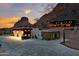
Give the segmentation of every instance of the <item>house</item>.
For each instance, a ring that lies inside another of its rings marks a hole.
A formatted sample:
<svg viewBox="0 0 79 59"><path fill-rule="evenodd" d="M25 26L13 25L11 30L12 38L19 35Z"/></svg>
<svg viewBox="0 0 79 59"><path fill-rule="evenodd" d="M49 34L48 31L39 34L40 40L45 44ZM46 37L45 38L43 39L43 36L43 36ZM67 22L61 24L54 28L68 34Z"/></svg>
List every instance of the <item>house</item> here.
<svg viewBox="0 0 79 59"><path fill-rule="evenodd" d="M17 27L19 28L14 28L13 31L14 36L17 37L24 39L32 38L31 37L31 32L32 28L26 27L19 27L21 28Z"/></svg>
<svg viewBox="0 0 79 59"><path fill-rule="evenodd" d="M78 23L77 20L53 20L55 21L50 21L48 25L48 28L61 27L72 27L77 26Z"/></svg>

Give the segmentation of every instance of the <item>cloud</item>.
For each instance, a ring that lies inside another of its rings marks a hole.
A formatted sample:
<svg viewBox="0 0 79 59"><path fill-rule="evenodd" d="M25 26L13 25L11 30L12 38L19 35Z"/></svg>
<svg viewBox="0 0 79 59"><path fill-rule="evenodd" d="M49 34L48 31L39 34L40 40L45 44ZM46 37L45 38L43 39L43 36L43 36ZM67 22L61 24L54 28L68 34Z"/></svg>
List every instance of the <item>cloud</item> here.
<svg viewBox="0 0 79 59"><path fill-rule="evenodd" d="M24 12L26 15L31 13L33 11L31 9L27 8L23 10L25 11Z"/></svg>
<svg viewBox="0 0 79 59"><path fill-rule="evenodd" d="M0 3L0 8L7 8L11 7L11 4L9 3Z"/></svg>
<svg viewBox="0 0 79 59"><path fill-rule="evenodd" d="M29 23L31 24L35 24L37 22L34 17L29 17Z"/></svg>
<svg viewBox="0 0 79 59"><path fill-rule="evenodd" d="M0 29L1 27L4 28L9 28L13 26L14 26L14 24L21 18L16 16L15 17L11 17L3 18L5 17L0 17Z"/></svg>

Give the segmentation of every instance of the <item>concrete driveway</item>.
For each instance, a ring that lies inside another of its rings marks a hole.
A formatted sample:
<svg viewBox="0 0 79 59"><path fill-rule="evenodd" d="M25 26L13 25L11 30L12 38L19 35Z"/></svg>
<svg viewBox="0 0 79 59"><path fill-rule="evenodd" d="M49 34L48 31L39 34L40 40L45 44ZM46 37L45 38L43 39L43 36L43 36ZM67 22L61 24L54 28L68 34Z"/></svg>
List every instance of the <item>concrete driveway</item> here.
<svg viewBox="0 0 79 59"><path fill-rule="evenodd" d="M18 38L11 36L0 36L0 43L1 43L3 48L6 50L6 54L0 54L1 55L15 56L73 56L71 55L76 56L78 55L79 57L79 50L72 49L65 46L59 43L62 42L62 39L57 40L53 40L49 41L44 40L32 39L22 40L19 38Z"/></svg>

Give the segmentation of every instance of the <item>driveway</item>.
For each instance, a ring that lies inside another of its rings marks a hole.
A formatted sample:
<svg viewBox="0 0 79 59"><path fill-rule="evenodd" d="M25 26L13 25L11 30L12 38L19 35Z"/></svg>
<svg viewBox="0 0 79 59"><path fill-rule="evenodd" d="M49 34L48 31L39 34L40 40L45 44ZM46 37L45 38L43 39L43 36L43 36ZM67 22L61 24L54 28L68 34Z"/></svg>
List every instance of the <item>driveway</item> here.
<svg viewBox="0 0 79 59"><path fill-rule="evenodd" d="M3 55L16 56L73 56L71 55L76 56L78 55L79 57L79 50L72 49L65 46L59 43L63 42L62 41L62 39L56 40L51 40L49 41L36 39L32 39L22 40L19 38L18 38L11 36L0 36L0 43L1 43L3 48L5 49L7 53L5 54L1 54Z"/></svg>

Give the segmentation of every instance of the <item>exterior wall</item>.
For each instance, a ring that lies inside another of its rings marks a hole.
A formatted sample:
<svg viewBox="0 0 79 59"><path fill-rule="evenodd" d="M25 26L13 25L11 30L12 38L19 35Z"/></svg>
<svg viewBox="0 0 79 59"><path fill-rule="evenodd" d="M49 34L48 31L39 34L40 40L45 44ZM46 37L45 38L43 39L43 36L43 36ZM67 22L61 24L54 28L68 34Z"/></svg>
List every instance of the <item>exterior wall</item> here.
<svg viewBox="0 0 79 59"><path fill-rule="evenodd" d="M57 32L42 32L43 39L49 40L60 39L60 32L59 31Z"/></svg>
<svg viewBox="0 0 79 59"><path fill-rule="evenodd" d="M65 40L65 44L68 46L72 48L79 49L79 29L77 30L71 30L73 31L69 30L65 31L66 36L65 34L66 37ZM67 41L67 39L68 39L68 40Z"/></svg>
<svg viewBox="0 0 79 59"><path fill-rule="evenodd" d="M32 33L32 37L38 39L42 39L41 30L40 30L37 28L33 28Z"/></svg>
<svg viewBox="0 0 79 59"><path fill-rule="evenodd" d="M18 29L14 29L13 32L14 36L17 37L24 39L32 38L31 37L31 29L26 28L28 29L24 28L25 29L21 28L16 28Z"/></svg>
<svg viewBox="0 0 79 59"><path fill-rule="evenodd" d="M42 30L42 35L43 39L51 40L56 39L62 39L63 37L62 38L63 34L63 29L61 28L50 28L52 29L48 29Z"/></svg>
<svg viewBox="0 0 79 59"><path fill-rule="evenodd" d="M14 36L17 37L22 37L23 35L23 31L19 30L21 31L14 30L16 31L13 31Z"/></svg>

